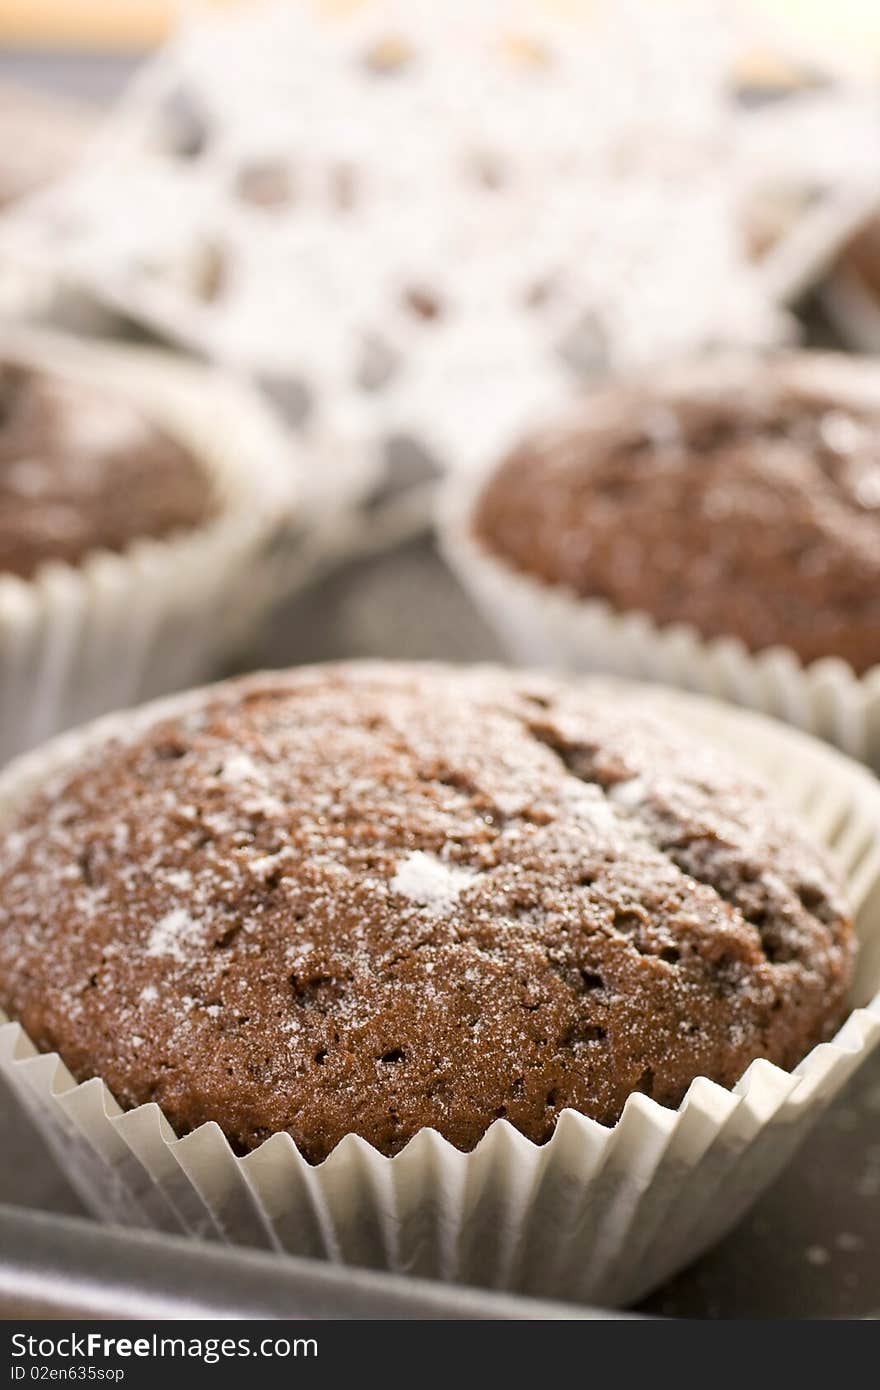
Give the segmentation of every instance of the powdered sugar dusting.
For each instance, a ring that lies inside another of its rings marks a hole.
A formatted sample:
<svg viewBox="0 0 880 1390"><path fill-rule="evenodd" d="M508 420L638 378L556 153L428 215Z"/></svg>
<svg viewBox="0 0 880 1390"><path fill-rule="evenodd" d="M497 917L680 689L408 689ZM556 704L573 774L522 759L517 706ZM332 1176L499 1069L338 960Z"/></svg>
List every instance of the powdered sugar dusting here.
<svg viewBox="0 0 880 1390"><path fill-rule="evenodd" d="M252 758L242 751L234 751L224 761L222 769L222 775L225 781L235 784L257 781L259 777L259 772Z"/></svg>
<svg viewBox="0 0 880 1390"><path fill-rule="evenodd" d="M566 804L574 816L592 823L598 827L611 828L615 823L618 814L601 787L572 778L562 789L562 794Z"/></svg>
<svg viewBox="0 0 880 1390"><path fill-rule="evenodd" d="M391 891L407 898L432 912L445 912L454 906L461 892L475 881L476 875L471 871L446 864L435 856L421 851L414 851L402 862L390 884Z"/></svg>
<svg viewBox="0 0 880 1390"><path fill-rule="evenodd" d="M170 957L182 961L186 959L187 950L200 941L202 935L200 925L182 907L173 910L160 919L153 928L149 936L146 948L146 955L156 957Z"/></svg>
<svg viewBox="0 0 880 1390"><path fill-rule="evenodd" d="M608 797L622 807L631 808L636 807L645 795L646 787L642 779L633 777L625 780L609 788Z"/></svg>

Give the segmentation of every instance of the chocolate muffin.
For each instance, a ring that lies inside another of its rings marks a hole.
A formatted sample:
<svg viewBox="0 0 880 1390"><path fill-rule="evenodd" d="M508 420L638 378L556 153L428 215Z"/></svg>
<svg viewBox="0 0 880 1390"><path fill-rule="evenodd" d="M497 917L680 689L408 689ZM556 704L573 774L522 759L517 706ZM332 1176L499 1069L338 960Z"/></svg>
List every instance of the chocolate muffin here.
<svg viewBox="0 0 880 1390"><path fill-rule="evenodd" d="M162 538L209 520L215 508L211 480L197 460L144 417L136 406L117 395L19 363L0 362L0 571L30 579L48 560L76 564L94 550L121 551L138 537Z"/></svg>
<svg viewBox="0 0 880 1390"><path fill-rule="evenodd" d="M358 663L251 677L198 693L162 715L145 711L126 735L104 735L7 817L0 846L0 1003L42 1049L57 1049L77 1079L101 1075L125 1107L155 1100L180 1134L213 1119L240 1153L286 1131L310 1161L320 1161L350 1132L391 1156L426 1125L468 1151L500 1116L537 1143L547 1140L565 1106L612 1125L633 1091L676 1106L697 1074L730 1086L759 1055L789 1068L840 1023L851 972L854 936L840 888L818 849L761 787L720 754L652 713L652 697L495 670Z"/></svg>
<svg viewBox="0 0 880 1390"><path fill-rule="evenodd" d="M618 611L644 611L660 625L688 623L707 639L731 634L755 652L778 644L793 650L805 664L821 657L840 657L862 674L880 661L880 377L864 392L843 389L848 369L841 360L804 353L774 359L711 363L597 390L567 422L523 442L500 464L481 494L472 520L479 543L512 567L549 585L561 586L585 599L604 599Z"/></svg>

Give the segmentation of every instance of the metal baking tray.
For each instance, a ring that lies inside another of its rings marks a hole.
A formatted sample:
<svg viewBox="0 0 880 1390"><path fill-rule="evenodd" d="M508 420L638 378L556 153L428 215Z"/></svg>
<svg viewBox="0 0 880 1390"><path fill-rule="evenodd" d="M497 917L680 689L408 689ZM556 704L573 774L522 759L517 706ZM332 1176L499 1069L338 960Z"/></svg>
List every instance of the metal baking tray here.
<svg viewBox="0 0 880 1390"><path fill-rule="evenodd" d="M299 1258L239 1250L150 1233L103 1228L90 1221L0 1206L0 1319L217 1319L402 1319L435 1320L586 1319L610 1316L600 1311L456 1287L365 1270L342 1268Z"/></svg>

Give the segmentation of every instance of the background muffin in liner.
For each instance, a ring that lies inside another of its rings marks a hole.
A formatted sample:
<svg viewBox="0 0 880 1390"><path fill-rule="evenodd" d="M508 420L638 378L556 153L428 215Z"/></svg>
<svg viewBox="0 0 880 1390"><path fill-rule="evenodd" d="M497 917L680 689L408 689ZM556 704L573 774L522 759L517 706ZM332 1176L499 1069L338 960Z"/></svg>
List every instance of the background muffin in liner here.
<svg viewBox="0 0 880 1390"><path fill-rule="evenodd" d="M96 549L77 564L47 562L31 580L0 572L0 763L62 729L104 712L208 678L250 634L280 589L290 581L301 459L253 392L221 374L153 352L77 342L28 330L5 328L0 336L0 359L29 365L132 401L148 420L199 461L210 477L216 502L214 514L193 529L161 539L141 538L118 553Z"/></svg>
<svg viewBox="0 0 880 1390"><path fill-rule="evenodd" d="M500 1119L471 1153L461 1153L432 1130L422 1130L394 1158L386 1158L357 1136L348 1136L316 1167L305 1162L289 1136L278 1133L242 1159L235 1156L216 1123L209 1123L178 1140L155 1104L122 1113L99 1078L76 1085L56 1054L40 1055L14 1022L0 1028L0 1068L96 1217L475 1284L609 1303L634 1301L725 1232L777 1173L829 1100L880 1037L880 788L867 772L814 741L760 718L686 696L658 691L649 697L669 718L731 749L775 785L782 800L803 816L839 863L860 940L852 1013L833 1041L816 1047L791 1073L758 1059L731 1091L698 1077L677 1110L665 1109L642 1094L632 1094L616 1127L608 1128L566 1109L549 1143L538 1147ZM9 812L35 787L89 747L144 720L182 712L195 696L180 696L128 717L113 716L21 759L0 777L0 807Z"/></svg>
<svg viewBox="0 0 880 1390"><path fill-rule="evenodd" d="M481 541L471 524L490 467L466 479L449 482L438 509L438 526L444 555L514 659L525 665L543 665L574 672L603 672L676 686L754 708L830 741L848 753L880 769L880 666L860 675L846 662L832 655L807 664L783 644L753 653L737 637L706 638L687 623L658 624L647 612L619 610L603 599L583 598L563 585L548 583L515 567ZM809 352L770 359L778 383L858 408L880 409L880 372L875 364L839 355ZM682 393L754 375L754 360L727 354L657 370L649 381Z"/></svg>

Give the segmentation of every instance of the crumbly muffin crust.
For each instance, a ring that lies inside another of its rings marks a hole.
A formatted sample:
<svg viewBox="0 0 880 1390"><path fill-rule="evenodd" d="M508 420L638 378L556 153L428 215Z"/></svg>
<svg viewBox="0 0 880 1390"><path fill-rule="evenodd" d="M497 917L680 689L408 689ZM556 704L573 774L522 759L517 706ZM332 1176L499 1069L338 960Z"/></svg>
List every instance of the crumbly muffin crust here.
<svg viewBox="0 0 880 1390"><path fill-rule="evenodd" d="M758 1055L790 1067L840 1022L851 971L854 936L840 890L821 853L762 788L713 749L653 715L651 698L492 669L354 663L249 677L204 692L186 709L80 755L6 822L0 846L0 1003L42 1049L57 1049L77 1078L101 1075L125 1107L156 1100L180 1134L214 1119L240 1152L286 1130L310 1161L321 1161L346 1134L356 1132L390 1156L427 1125L466 1151L502 1116L535 1142L547 1141L565 1106L612 1124L633 1090L675 1106L697 1074L731 1085Z"/></svg>
<svg viewBox="0 0 880 1390"><path fill-rule="evenodd" d="M210 518L215 506L209 477L195 458L146 420L135 406L112 394L19 364L0 362L0 571L30 579L43 564L52 560L76 564L94 550L122 551L130 542L142 537L161 538L193 527Z"/></svg>
<svg viewBox="0 0 880 1390"><path fill-rule="evenodd" d="M716 384L706 371L689 388L641 381L596 391L568 423L524 442L496 470L480 496L472 522L477 539L506 562L548 584L565 586L580 597L606 599L615 609L645 611L659 624L690 623L705 637L736 635L754 652L777 644L793 649L803 661L839 656L861 673L880 662L880 408L856 409L854 402L795 386L789 368L795 357L759 360L731 374L720 367Z"/></svg>

